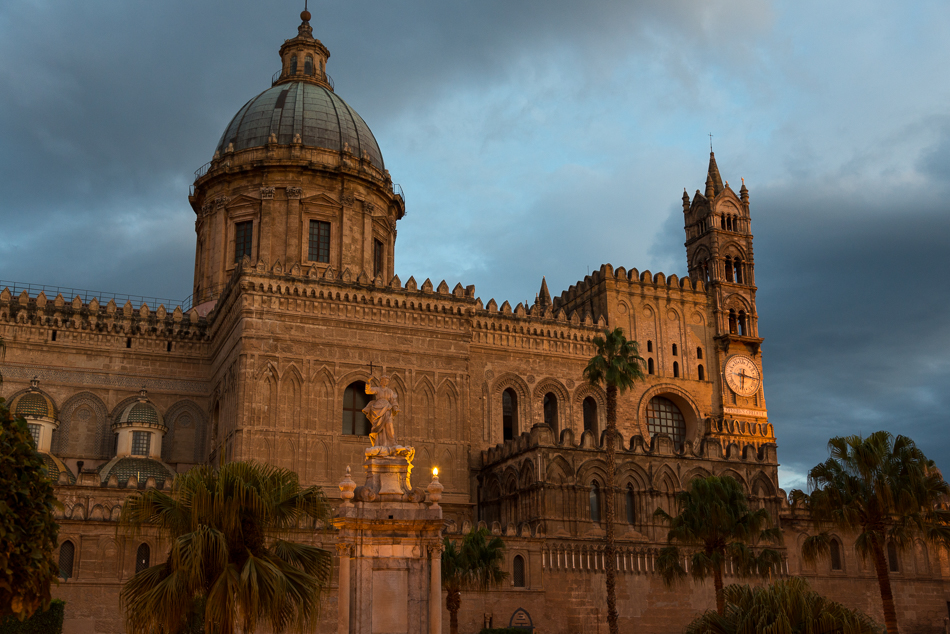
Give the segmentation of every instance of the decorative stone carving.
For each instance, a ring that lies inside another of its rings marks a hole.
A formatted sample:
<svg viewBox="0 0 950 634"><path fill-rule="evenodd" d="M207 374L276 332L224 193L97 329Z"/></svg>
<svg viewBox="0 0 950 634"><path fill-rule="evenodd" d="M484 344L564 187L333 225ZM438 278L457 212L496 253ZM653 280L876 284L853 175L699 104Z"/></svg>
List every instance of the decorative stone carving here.
<svg viewBox="0 0 950 634"><path fill-rule="evenodd" d="M367 455L389 455L381 449L399 447L396 442L395 429L393 419L399 413L397 392L388 386L390 379L389 375L383 375L379 380L380 386L372 387L372 379L365 385L365 392L376 397L362 411L366 415L372 426L369 436L374 449L380 450L372 453L372 449L367 451Z"/></svg>
<svg viewBox="0 0 950 634"><path fill-rule="evenodd" d="M273 199L275 194L275 187L260 187L261 199Z"/></svg>
<svg viewBox="0 0 950 634"><path fill-rule="evenodd" d="M428 498L431 508L440 508L438 503L441 499L444 486L439 482L438 475L438 470L437 468L433 470L433 478L427 488Z"/></svg>
<svg viewBox="0 0 950 634"><path fill-rule="evenodd" d="M302 194L302 188L298 187L286 187L286 193L287 197L291 199L299 199Z"/></svg>
<svg viewBox="0 0 950 634"><path fill-rule="evenodd" d="M350 467L347 465L344 479L340 482L339 486L341 493L341 497L343 500L343 506L352 506L351 500L354 496L354 491L356 488L356 483L352 480L351 475Z"/></svg>

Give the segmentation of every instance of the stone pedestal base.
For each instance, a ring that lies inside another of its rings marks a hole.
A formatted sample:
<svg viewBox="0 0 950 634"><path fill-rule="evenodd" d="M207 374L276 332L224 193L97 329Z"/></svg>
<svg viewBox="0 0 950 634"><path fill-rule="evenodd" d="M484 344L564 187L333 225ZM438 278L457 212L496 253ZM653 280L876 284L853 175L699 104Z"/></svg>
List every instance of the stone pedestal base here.
<svg viewBox="0 0 950 634"><path fill-rule="evenodd" d="M426 490L410 488L409 476L414 449L397 447L380 451L368 450L364 464L366 483L358 488L348 476L340 486L345 499L332 523L339 532L337 546L340 562L338 613L340 634L441 634L441 590L442 510L436 503L442 488L435 479L437 490L429 504L425 504Z"/></svg>

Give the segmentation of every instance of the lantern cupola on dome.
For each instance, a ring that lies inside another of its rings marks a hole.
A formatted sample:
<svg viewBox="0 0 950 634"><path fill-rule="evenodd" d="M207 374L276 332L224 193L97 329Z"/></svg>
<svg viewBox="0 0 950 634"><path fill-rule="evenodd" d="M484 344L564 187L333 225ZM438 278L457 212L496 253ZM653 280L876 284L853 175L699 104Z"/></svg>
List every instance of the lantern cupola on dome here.
<svg viewBox="0 0 950 634"><path fill-rule="evenodd" d="M62 460L51 453L54 432L59 428L58 413L52 399L40 390L38 377L31 380L29 389L13 398L10 404L10 410L14 416L19 416L25 419L39 454L43 459L45 467L50 478L54 482L60 482L60 474L65 474L65 483L71 484L75 482L75 476Z"/></svg>
<svg viewBox="0 0 950 634"><path fill-rule="evenodd" d="M136 401L126 406L111 427L116 436L116 456L97 470L104 485L114 474L121 486L127 486L130 479L134 477L137 486L142 485L154 477L157 488L164 486L165 481L173 479L175 473L173 469L161 461L162 439L167 430L162 414L148 398L146 389L142 388Z"/></svg>

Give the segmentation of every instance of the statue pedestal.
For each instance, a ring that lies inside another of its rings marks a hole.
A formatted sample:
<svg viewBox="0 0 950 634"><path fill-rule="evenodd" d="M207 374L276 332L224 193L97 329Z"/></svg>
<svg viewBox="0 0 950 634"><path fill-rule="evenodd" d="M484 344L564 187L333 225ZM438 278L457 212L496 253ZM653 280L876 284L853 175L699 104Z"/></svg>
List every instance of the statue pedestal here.
<svg viewBox="0 0 950 634"><path fill-rule="evenodd" d="M426 491L420 488L411 489L409 477L414 450L410 448L372 448L366 452L364 463L366 483L358 488L348 476L340 485L344 500L332 522L338 533L337 547L340 560L338 607L338 633L347 634L441 634L441 560L443 517L438 502L442 488L435 477L430 487L435 493L426 504Z"/></svg>

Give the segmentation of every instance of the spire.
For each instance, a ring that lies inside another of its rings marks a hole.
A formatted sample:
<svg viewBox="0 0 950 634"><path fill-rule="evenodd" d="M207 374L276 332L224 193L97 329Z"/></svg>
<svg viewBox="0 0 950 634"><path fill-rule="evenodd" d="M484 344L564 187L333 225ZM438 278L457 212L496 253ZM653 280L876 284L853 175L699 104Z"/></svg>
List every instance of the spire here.
<svg viewBox="0 0 950 634"><path fill-rule="evenodd" d="M683 196L682 197L684 213L689 211L690 205L690 201L689 196L686 189L684 188Z"/></svg>
<svg viewBox="0 0 950 634"><path fill-rule="evenodd" d="M706 194L707 198L718 195L724 189L722 180L715 158L714 154L711 150L706 185L707 192ZM710 194L710 184L712 187L712 196Z"/></svg>
<svg viewBox="0 0 950 634"><path fill-rule="evenodd" d="M546 310L552 306L552 300L547 286L545 277L542 277L542 282L540 290L538 296L537 304Z"/></svg>
<svg viewBox="0 0 950 634"><path fill-rule="evenodd" d="M298 36L301 37L313 39L312 33L313 31L309 23L312 16L307 7L307 3L305 0L305 8L300 15L302 23L298 28Z"/></svg>

